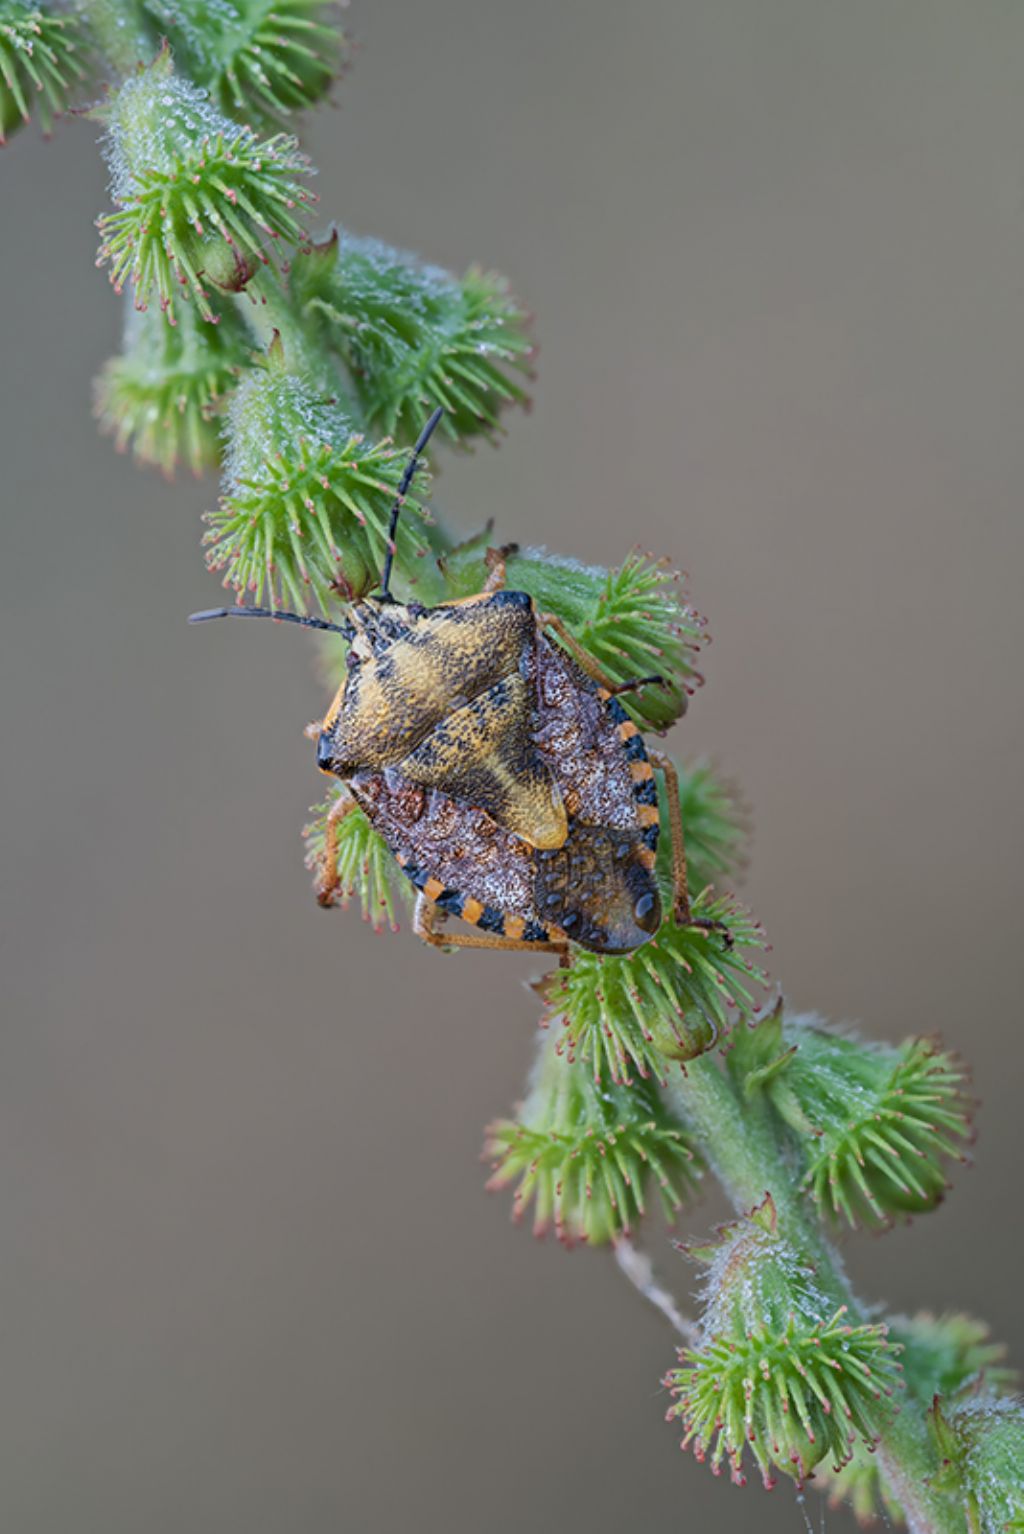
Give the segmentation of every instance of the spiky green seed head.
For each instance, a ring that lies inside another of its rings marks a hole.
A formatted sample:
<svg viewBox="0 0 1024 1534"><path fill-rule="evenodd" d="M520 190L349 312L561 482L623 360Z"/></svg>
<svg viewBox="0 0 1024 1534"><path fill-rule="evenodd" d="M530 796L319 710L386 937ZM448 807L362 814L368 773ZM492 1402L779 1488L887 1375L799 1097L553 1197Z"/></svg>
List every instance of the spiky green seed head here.
<svg viewBox="0 0 1024 1534"><path fill-rule="evenodd" d="M665 1218L669 1223L692 1194L703 1169L681 1124L667 1110L650 1084L597 1087L585 1067L568 1061L556 1050L557 1037L546 1031L541 1036L527 1095L514 1118L490 1124L484 1151L493 1168L488 1188L501 1189L516 1183L513 1212L518 1221L533 1204L535 1234L542 1235L553 1225L560 1240L569 1246L581 1240L597 1246L629 1233L646 1211L651 1189L656 1188Z"/></svg>
<svg viewBox="0 0 1024 1534"><path fill-rule="evenodd" d="M675 1399L667 1418L684 1424L684 1443L717 1474L727 1465L735 1482L744 1482L744 1454L752 1456L766 1486L774 1486L777 1470L802 1483L826 1456L836 1465L847 1461L857 1440L873 1445L893 1408L893 1397L901 1382L898 1348L890 1343L885 1325L849 1324L843 1308L819 1288L812 1263L778 1234L774 1205L769 1196L748 1218L722 1230L718 1245L691 1253L707 1263L706 1304L698 1346L679 1350L680 1365L664 1381Z"/></svg>
<svg viewBox="0 0 1024 1534"><path fill-rule="evenodd" d="M834 1221L877 1228L936 1207L948 1187L948 1161L965 1160L972 1133L967 1071L960 1060L932 1039L911 1039L898 1046L879 1045L830 1029L816 1017L785 1016L781 1008L736 1037L730 1065L747 1090L764 1090L778 1113L798 1132L806 1165L805 1181L823 1212Z"/></svg>
<svg viewBox="0 0 1024 1534"><path fill-rule="evenodd" d="M224 572L224 584L255 602L306 611L312 603L326 611L337 598L354 599L375 585L387 544L390 511L409 456L388 441L369 443L339 406L288 371L282 347L275 342L265 365L247 375L232 397L227 415L227 445L222 495L218 508L207 515L207 566ZM414 580L417 558L425 552L418 489L424 477L421 469L410 490L398 526L396 563L408 581Z"/></svg>
<svg viewBox="0 0 1024 1534"><path fill-rule="evenodd" d="M972 1529L984 1534L1020 1534L1024 1529L1024 1402L1017 1397L980 1396L953 1408L937 1396L929 1414L929 1423L942 1466L933 1484L965 1507Z"/></svg>
<svg viewBox="0 0 1024 1534"><path fill-rule="evenodd" d="M273 128L319 101L343 68L348 51L345 35L337 21L337 7L322 0L235 0L228 5L219 0L146 0L146 10L169 40L182 71L207 90L221 110L253 128Z"/></svg>
<svg viewBox="0 0 1024 1534"><path fill-rule="evenodd" d="M189 305L182 309L178 326L170 327L158 311L140 311L128 304L122 352L106 362L95 384L95 408L102 430L113 433L118 451L131 449L138 462L159 467L169 478L181 462L198 475L219 465L222 441L217 413L244 368L248 366L252 351L241 323L230 309L222 309L217 327L206 326Z"/></svg>
<svg viewBox="0 0 1024 1534"><path fill-rule="evenodd" d="M642 729L665 731L685 712L690 695L704 682L696 664L700 649L707 641L705 621L687 601L681 576L664 562L633 553L615 570L589 566L530 549L513 553L506 561L508 587L529 592L540 610L558 615L615 684L658 675L663 682L622 696L622 705ZM447 575L456 595L468 595L479 589L486 577L485 549L492 536L489 530L468 541L446 559Z"/></svg>
<svg viewBox="0 0 1024 1534"><path fill-rule="evenodd" d="M714 1047L736 1020L754 1009L754 991L767 981L754 956L765 949L764 933L748 912L730 896L717 896L705 889L692 903L692 924L679 927L668 913L656 937L631 954L611 957L580 952L569 969L556 971L545 985L548 1023L560 1031L558 1047L572 1060L586 1061L596 1081L629 1082L634 1074L664 1080L671 1062L686 1062ZM671 889L664 889L665 911L671 913Z"/></svg>
<svg viewBox="0 0 1024 1534"><path fill-rule="evenodd" d="M51 133L55 117L66 111L74 83L85 78L86 47L80 23L73 15L60 14L17 0L0 0L0 145L5 143L7 134L30 121L34 109L44 133Z"/></svg>
<svg viewBox="0 0 1024 1534"><path fill-rule="evenodd" d="M110 279L118 292L130 278L134 285L136 303L144 307L155 293L172 323L176 322L176 296L191 298L206 321L218 319L209 293L214 285L239 288L257 263L266 263L265 243L279 238L296 245L306 237L299 218L311 195L297 179L309 169L294 140L282 134L263 140L217 111L200 88L173 69L170 52L165 48L152 64L127 80L109 102L106 150L117 211L98 219L102 239L97 264L110 264Z"/></svg>
<svg viewBox="0 0 1024 1534"><path fill-rule="evenodd" d="M291 272L292 295L304 313L316 320L323 340L343 358L354 381L362 414L372 429L412 443L427 414L440 404L446 410L440 429L463 444L476 436L494 437L503 407L527 399L520 379L528 373L533 349L526 332L527 317L501 277L473 268L461 279L408 253L336 230L327 242L310 255L297 257Z"/></svg>
<svg viewBox="0 0 1024 1534"><path fill-rule="evenodd" d="M917 1399L929 1400L938 1395L951 1403L970 1393L1007 1389L1014 1383L1015 1373L1003 1365L1006 1348L991 1341L987 1325L963 1313L937 1317L927 1312L910 1317L889 1318L890 1339L901 1346L905 1383ZM828 1493L831 1506L848 1504L860 1522L868 1525L883 1517L891 1523L905 1524L905 1517L883 1475L876 1457L858 1445L848 1463L837 1472L821 1466L814 1482Z"/></svg>
<svg viewBox="0 0 1024 1534"><path fill-rule="evenodd" d="M349 810L337 827L337 864L339 883L338 896L340 904L346 909L352 900L358 900L364 920L378 932L385 929L398 930L396 911L403 906L411 911L414 895L413 887L401 872L385 842L370 825L360 808ZM306 867L314 871L320 868L324 850L328 814L338 800L347 796L344 788L339 787L331 792L324 802L313 807L314 819L302 829L306 848Z"/></svg>

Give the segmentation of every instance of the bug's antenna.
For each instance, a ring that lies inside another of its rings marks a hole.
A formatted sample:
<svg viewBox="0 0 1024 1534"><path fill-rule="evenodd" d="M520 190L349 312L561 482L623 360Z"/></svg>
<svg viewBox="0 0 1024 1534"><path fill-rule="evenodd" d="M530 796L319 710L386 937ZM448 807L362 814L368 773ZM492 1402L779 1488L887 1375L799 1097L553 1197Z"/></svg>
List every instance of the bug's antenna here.
<svg viewBox="0 0 1024 1534"><path fill-rule="evenodd" d="M188 622L195 623L226 617L238 617L251 618L268 617L306 627L346 635L349 631L342 626L319 619L288 612L271 609L237 606L233 608L221 608L206 610L189 615Z"/></svg>
<svg viewBox="0 0 1024 1534"><path fill-rule="evenodd" d="M390 580L395 548L395 539L398 521L406 492L418 467L419 459L444 413L443 407L438 407L430 416L416 442L400 483L391 512L386 551L381 575L381 598L390 599Z"/></svg>

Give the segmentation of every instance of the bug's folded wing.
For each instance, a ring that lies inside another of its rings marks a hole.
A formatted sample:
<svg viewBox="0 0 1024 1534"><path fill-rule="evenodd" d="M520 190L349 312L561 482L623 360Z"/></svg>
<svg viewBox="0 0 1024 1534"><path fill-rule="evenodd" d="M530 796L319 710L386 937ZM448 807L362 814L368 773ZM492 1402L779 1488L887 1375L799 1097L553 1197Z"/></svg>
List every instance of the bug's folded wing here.
<svg viewBox="0 0 1024 1534"><path fill-rule="evenodd" d="M486 812L495 822L534 847L553 848L563 845L569 829L562 795L549 768L539 757L532 736L533 725L530 689L521 675L506 676L469 703L447 716L400 765L403 776L423 786L439 788L454 799Z"/></svg>

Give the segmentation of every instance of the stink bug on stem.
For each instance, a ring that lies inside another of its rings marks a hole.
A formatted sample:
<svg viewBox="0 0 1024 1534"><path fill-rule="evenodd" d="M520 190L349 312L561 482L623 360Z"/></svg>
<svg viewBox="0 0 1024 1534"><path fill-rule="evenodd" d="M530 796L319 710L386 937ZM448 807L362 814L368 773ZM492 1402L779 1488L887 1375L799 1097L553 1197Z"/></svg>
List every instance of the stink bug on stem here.
<svg viewBox="0 0 1024 1534"><path fill-rule="evenodd" d="M238 607L194 614L191 622L224 616L269 617L339 634L348 642L346 675L323 722L313 727L319 768L347 786L328 816L325 845L316 885L320 904L331 905L338 891L337 845L339 822L360 806L418 892L414 930L431 945L568 952L572 943L598 953L628 953L649 940L662 924L662 902L654 867L660 828L655 766L664 774L673 851L674 921L691 922L677 776L670 758L649 750L616 696L661 679L647 676L619 685L611 681L556 615L538 612L528 593L506 589L503 552L489 551L489 577L479 594L429 607L396 601L390 592L394 538L404 496L441 411L429 419L411 454L392 512L380 593L353 602L342 624L269 609ZM452 915L477 928L472 934L437 930Z"/></svg>

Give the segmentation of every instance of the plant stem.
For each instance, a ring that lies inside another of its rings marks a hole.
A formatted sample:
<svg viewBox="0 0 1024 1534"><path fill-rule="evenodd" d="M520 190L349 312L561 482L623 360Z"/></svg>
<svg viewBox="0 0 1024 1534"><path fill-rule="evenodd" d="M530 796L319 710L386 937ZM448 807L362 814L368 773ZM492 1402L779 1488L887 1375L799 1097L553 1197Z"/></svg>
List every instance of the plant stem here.
<svg viewBox="0 0 1024 1534"><path fill-rule="evenodd" d="M628 1237L621 1236L614 1242L614 1257L619 1268L642 1296L663 1315L676 1332L687 1344L696 1346L701 1330L698 1324L681 1313L672 1295L656 1279L649 1256L638 1249Z"/></svg>
<svg viewBox="0 0 1024 1534"><path fill-rule="evenodd" d="M271 265L260 265L241 292L235 295L236 307L256 341L268 350L278 339L283 350L285 365L288 371L308 379L315 388L331 395L341 395L341 381L329 357L297 315L276 268ZM343 403L348 413L354 415L352 404L346 399Z"/></svg>
<svg viewBox="0 0 1024 1534"><path fill-rule="evenodd" d="M746 1214L770 1192L778 1217L780 1235L807 1253L815 1267L817 1279L835 1302L846 1306L853 1325L865 1319L842 1270L841 1262L807 1208L795 1167L790 1165L780 1130L764 1102L744 1100L710 1054L689 1063L685 1073L671 1077L668 1095L695 1135L704 1154L737 1211ZM946 1495L933 1490L928 1480L937 1468L925 1419L925 1405L911 1395L883 1427L877 1452L887 1482L906 1515L911 1534L967 1534L963 1512Z"/></svg>

